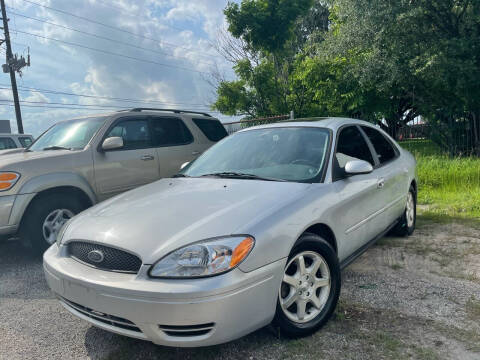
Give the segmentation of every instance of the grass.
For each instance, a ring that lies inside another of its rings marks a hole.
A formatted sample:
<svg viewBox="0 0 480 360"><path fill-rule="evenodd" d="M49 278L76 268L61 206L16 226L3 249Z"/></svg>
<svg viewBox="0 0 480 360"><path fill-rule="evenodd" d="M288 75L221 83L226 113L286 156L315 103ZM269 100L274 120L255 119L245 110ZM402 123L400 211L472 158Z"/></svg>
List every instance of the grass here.
<svg viewBox="0 0 480 360"><path fill-rule="evenodd" d="M416 159L419 181L418 204L422 205L422 213L426 215L432 215L476 219L480 219L480 157L453 158L443 153L435 144L428 140L408 140L400 143L402 147L412 152Z"/></svg>

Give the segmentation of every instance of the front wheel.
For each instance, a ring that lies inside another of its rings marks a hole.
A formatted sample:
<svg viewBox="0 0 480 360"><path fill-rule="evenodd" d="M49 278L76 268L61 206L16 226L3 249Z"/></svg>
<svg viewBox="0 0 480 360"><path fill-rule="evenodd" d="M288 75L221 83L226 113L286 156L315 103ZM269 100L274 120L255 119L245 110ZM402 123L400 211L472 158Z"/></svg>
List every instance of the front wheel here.
<svg viewBox="0 0 480 360"><path fill-rule="evenodd" d="M299 337L309 335L317 330L326 323L331 316L337 304L340 293L341 283L341 272L337 256L330 244L320 237L313 234L303 234L298 243L292 250L285 268L282 281L278 295L277 308L274 320L274 324L279 326L281 331L289 337Z"/></svg>
<svg viewBox="0 0 480 360"><path fill-rule="evenodd" d="M21 237L27 240L36 254L42 254L50 246L55 243L59 231L66 222L80 212L85 208L82 203L77 197L66 194L46 194L37 196L31 203L24 216L20 230Z"/></svg>

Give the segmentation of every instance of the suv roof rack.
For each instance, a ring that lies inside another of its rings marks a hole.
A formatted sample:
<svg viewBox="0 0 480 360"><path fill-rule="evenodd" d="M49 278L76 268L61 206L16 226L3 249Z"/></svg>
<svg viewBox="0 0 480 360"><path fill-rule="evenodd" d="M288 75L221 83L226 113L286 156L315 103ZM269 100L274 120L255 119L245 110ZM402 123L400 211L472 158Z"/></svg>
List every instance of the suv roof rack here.
<svg viewBox="0 0 480 360"><path fill-rule="evenodd" d="M189 114L197 114L209 117L213 117L209 114L204 112L200 112L185 110L173 109L153 108L145 108L141 107L143 108L135 108L128 110L124 110L127 111L133 112L150 111L155 111L172 112L178 114L184 113Z"/></svg>

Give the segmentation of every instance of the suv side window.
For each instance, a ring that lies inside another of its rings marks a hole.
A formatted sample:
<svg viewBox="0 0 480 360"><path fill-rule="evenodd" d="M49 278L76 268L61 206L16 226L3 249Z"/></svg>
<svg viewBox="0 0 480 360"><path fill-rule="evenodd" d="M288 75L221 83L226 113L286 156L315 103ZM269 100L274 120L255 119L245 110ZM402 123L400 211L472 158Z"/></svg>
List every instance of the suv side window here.
<svg viewBox="0 0 480 360"><path fill-rule="evenodd" d="M153 144L156 147L176 146L183 145L192 143L194 139L192 134L181 119L174 117L151 117L152 134Z"/></svg>
<svg viewBox="0 0 480 360"><path fill-rule="evenodd" d="M122 137L124 144L123 150L129 150L147 148L151 147L151 138L147 118L139 118L141 119L129 118L131 119L120 120L109 132L107 137Z"/></svg>
<svg viewBox="0 0 480 360"><path fill-rule="evenodd" d="M380 164L387 162L395 158L397 154L390 142L386 139L384 135L377 130L367 126L362 126L362 130L365 132L372 144L378 156Z"/></svg>
<svg viewBox="0 0 480 360"><path fill-rule="evenodd" d="M11 149L17 148L16 144L15 143L11 138L7 137L1 137L0 140L0 150Z"/></svg>
<svg viewBox="0 0 480 360"><path fill-rule="evenodd" d="M210 141L217 142L222 139L228 135L223 125L218 120L202 119L198 118L196 119L192 119L193 121L202 132Z"/></svg>
<svg viewBox="0 0 480 360"><path fill-rule="evenodd" d="M29 137L18 137L18 139L21 145L25 148L29 147L32 143L33 142L31 138Z"/></svg>

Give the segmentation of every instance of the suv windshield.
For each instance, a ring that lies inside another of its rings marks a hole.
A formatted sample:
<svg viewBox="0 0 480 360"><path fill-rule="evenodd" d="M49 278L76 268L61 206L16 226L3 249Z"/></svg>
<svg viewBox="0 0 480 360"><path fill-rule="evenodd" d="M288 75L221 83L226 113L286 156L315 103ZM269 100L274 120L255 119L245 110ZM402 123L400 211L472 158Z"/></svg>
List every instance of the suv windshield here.
<svg viewBox="0 0 480 360"><path fill-rule="evenodd" d="M85 118L58 123L50 128L37 139L27 150L32 151L53 150L60 149L64 149L77 150L82 149L86 146L97 131L103 124L108 117L92 117L90 118Z"/></svg>
<svg viewBox="0 0 480 360"><path fill-rule="evenodd" d="M258 179L308 182L318 177L322 172L328 150L330 133L328 129L311 127L285 127L283 128L271 128L251 130L237 133L216 144L183 170L180 176L194 177L205 176L214 176L247 179Z"/></svg>

